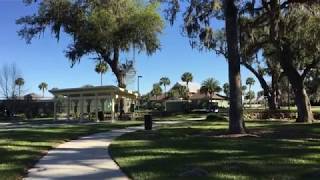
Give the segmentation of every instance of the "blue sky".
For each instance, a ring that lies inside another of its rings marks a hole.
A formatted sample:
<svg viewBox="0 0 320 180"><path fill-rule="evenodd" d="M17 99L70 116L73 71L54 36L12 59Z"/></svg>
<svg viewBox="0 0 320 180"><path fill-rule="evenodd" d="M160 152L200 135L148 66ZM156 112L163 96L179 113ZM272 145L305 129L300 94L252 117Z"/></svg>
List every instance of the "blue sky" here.
<svg viewBox="0 0 320 180"><path fill-rule="evenodd" d="M54 87L60 88L77 87L89 84L96 85L100 85L100 76L94 70L94 61L88 57L83 58L80 63L71 68L68 59L64 56L64 51L71 39L67 35L63 35L58 43L51 33L47 32L38 39L34 39L31 44L26 44L24 40L17 36L17 30L19 30L19 26L15 24L15 20L20 17L25 15L29 15L35 11L35 8L23 5L22 0L0 0L0 65L1 66L6 63L14 63L19 67L26 82L25 89L29 92L39 93L38 84L44 81L48 83L50 89ZM167 24L163 33L160 37L162 46L160 51L151 56L146 56L144 53L136 55L136 66L138 74L143 76L140 85L140 89L142 93L146 93L152 88L152 84L159 81L162 76L168 76L172 83L179 81L182 73L187 72L193 73L194 78L194 82L200 83L207 78L212 77L220 81L221 85L228 81L227 63L224 58L216 55L212 52L200 52L190 48L187 38L182 36L180 26L182 22L178 23L173 27ZM115 78L110 71L103 78L104 84L116 84ZM243 66L242 69L242 76L243 82L247 77L252 76ZM128 89L137 90L136 82L129 85ZM260 85L256 81L256 85L252 88L256 91L260 89ZM132 58L132 53L123 54L123 57ZM52 96L47 91L46 96ZM222 27L220 22L217 27Z"/></svg>

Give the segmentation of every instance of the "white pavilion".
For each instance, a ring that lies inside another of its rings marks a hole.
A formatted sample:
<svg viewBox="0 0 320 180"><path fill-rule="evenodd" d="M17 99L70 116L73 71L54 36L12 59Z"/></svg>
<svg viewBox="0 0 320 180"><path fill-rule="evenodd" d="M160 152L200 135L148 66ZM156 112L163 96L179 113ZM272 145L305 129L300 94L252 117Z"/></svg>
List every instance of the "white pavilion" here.
<svg viewBox="0 0 320 180"><path fill-rule="evenodd" d="M108 119L114 120L120 112L127 113L132 112L135 106L138 94L128 90L114 86L90 86L86 87L77 88L57 89L53 89L49 91L54 95L54 119L57 119L57 114L66 115L67 119L74 118L84 119L91 116L96 116L95 117L98 122L98 113L101 114Z"/></svg>

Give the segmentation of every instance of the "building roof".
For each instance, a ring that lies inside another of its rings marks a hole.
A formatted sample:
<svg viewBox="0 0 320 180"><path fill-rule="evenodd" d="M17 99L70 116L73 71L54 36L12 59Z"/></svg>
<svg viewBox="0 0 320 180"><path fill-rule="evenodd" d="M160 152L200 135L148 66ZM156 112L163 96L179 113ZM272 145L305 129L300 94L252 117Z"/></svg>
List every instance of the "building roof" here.
<svg viewBox="0 0 320 180"><path fill-rule="evenodd" d="M35 93L30 93L25 95L24 94L23 99L37 100L42 98L43 97Z"/></svg>
<svg viewBox="0 0 320 180"><path fill-rule="evenodd" d="M205 100L209 99L209 96L205 95L207 94L203 94L199 92L189 97L190 100ZM228 100L228 97L217 94L215 94L212 96L212 100Z"/></svg>
<svg viewBox="0 0 320 180"><path fill-rule="evenodd" d="M87 86L76 88L57 89L52 89L48 91L54 95L67 95L73 94L92 93L112 93L126 95L137 96L137 94L132 91L127 90L125 89L110 85L111 86Z"/></svg>
<svg viewBox="0 0 320 180"><path fill-rule="evenodd" d="M152 96L150 97L150 101L160 101L165 100L165 96L166 95L162 94L157 96Z"/></svg>

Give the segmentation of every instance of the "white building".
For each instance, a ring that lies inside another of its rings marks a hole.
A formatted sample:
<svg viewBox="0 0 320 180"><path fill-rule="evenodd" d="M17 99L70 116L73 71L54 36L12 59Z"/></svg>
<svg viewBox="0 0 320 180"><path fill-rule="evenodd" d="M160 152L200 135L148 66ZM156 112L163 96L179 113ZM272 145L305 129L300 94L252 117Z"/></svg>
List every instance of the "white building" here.
<svg viewBox="0 0 320 180"><path fill-rule="evenodd" d="M94 116L98 122L98 113L103 114L103 118L109 118L113 120L121 113L128 113L134 106L136 104L137 94L127 90L113 86L94 86L92 87L88 86L86 87L77 88L59 89L53 89L49 91L53 94L55 98L54 105L54 118L57 119L57 114L65 115L67 119L74 118L86 119L86 117L90 117ZM57 112L57 109L61 110L63 112ZM62 108L57 108L57 106L62 106Z"/></svg>

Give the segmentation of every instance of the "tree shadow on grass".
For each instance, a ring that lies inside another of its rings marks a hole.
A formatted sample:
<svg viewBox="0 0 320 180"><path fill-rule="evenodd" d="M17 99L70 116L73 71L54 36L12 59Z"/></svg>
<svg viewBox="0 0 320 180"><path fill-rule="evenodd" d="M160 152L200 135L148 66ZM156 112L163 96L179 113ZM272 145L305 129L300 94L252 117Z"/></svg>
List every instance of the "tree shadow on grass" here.
<svg viewBox="0 0 320 180"><path fill-rule="evenodd" d="M320 124L305 124L299 125L281 124L267 127L270 131L263 133L260 137L240 138L217 138L213 136L207 136L211 129L195 128L172 127L151 132L145 132L141 131L125 135L119 138L116 142L111 145L111 154L127 174L134 179L187 179L178 175L190 167L199 167L209 172L207 177L201 177L201 179L310 179L320 179L320 167L317 166L320 164L320 144L318 140L320 139ZM220 134L226 131L222 129L216 130L215 134ZM254 132L258 133L260 129L253 129Z"/></svg>

